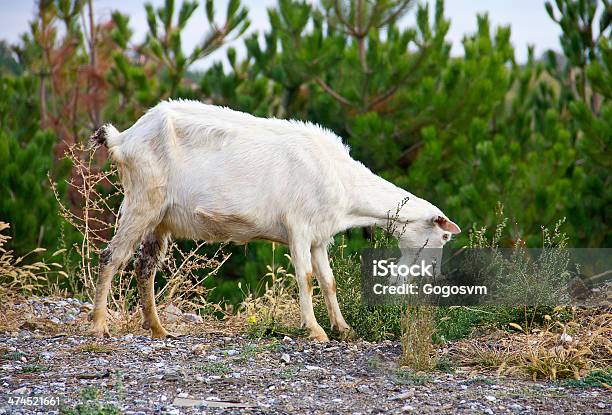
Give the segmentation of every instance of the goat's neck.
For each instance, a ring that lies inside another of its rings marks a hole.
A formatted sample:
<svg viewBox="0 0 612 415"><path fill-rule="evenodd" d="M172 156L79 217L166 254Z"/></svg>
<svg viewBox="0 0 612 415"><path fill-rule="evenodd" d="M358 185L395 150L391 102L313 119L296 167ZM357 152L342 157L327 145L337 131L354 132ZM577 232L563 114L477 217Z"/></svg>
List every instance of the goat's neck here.
<svg viewBox="0 0 612 415"><path fill-rule="evenodd" d="M411 204L415 203L413 195L382 178L374 174L363 166L358 166L360 167L353 170L354 174L346 178L345 183L345 188L349 199L347 216L343 225L345 229L357 227L376 226L383 227L387 226L390 215L393 216L406 198L409 198L405 206L402 211L409 209Z"/></svg>

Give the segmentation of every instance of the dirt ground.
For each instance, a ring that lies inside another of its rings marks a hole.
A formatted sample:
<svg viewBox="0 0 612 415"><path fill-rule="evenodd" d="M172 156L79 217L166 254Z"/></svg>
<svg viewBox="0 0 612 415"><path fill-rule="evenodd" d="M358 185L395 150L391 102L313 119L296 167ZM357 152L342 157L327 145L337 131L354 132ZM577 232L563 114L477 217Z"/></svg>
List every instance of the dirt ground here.
<svg viewBox="0 0 612 415"><path fill-rule="evenodd" d="M300 338L281 337L266 339L256 339L246 334L208 333L183 336L176 339L154 340L144 336L130 334L97 341L87 337L63 333L52 335L34 325L24 324L19 329L0 333L0 413L19 414L43 413L132 414L248 413L253 414L366 414L381 413L458 414L549 413L553 414L612 413L612 396L607 389L573 387L561 382L537 382L487 375L465 368L454 368L450 372L418 373L399 367L400 345L390 341L375 344L366 342L316 344ZM53 320L71 320L64 315Z"/></svg>

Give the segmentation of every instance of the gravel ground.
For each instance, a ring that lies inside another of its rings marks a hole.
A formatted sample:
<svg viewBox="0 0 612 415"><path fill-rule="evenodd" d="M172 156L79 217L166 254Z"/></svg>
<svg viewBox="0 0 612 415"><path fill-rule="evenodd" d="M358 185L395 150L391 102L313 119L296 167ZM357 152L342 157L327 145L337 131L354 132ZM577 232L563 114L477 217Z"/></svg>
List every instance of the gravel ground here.
<svg viewBox="0 0 612 415"><path fill-rule="evenodd" d="M573 388L550 382L534 382L483 375L457 369L452 373L418 374L399 367L400 345L394 342L372 343L364 342L319 344L296 338L254 339L246 335L227 335L211 333L203 336L188 336L162 341L131 335L96 341L88 337L44 334L23 328L19 331L0 334L0 413L22 414L37 413L55 413L68 410L106 410L92 413L159 414L219 413L322 414L418 413L423 414L466 413L519 413L542 414L612 413L612 395L604 389ZM58 308L73 308L70 314L78 315L83 304L69 301ZM56 305L47 305L46 314L53 315L61 322L64 318ZM41 397L56 398L60 405L42 405ZM33 397L30 403L16 400L28 396Z"/></svg>

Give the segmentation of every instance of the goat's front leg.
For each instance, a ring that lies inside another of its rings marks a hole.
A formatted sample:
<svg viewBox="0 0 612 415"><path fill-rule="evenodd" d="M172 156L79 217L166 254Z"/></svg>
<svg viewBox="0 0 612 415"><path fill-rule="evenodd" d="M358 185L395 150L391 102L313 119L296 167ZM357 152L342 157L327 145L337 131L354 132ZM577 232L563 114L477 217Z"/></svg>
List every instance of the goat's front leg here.
<svg viewBox="0 0 612 415"><path fill-rule="evenodd" d="M330 321L332 330L340 334L341 340L349 340L355 336L354 332L344 319L338 304L336 292L336 282L330 265L326 246L321 244L313 244L311 250L313 267L326 303L328 314Z"/></svg>
<svg viewBox="0 0 612 415"><path fill-rule="evenodd" d="M310 249L310 244L295 240L291 243L290 247L292 260L295 270L295 276L297 280L299 289L299 300L302 324L302 327L308 330L310 339L322 342L329 341L328 336L315 319L312 300L313 288L313 276Z"/></svg>
<svg viewBox="0 0 612 415"><path fill-rule="evenodd" d="M142 309L143 319L143 328L151 331L151 338L163 338L169 336L169 334L162 325L159 318L155 302L155 279L156 269L158 265L162 260L167 248L167 237L163 235L151 234L144 237L137 252L136 258L134 266Z"/></svg>

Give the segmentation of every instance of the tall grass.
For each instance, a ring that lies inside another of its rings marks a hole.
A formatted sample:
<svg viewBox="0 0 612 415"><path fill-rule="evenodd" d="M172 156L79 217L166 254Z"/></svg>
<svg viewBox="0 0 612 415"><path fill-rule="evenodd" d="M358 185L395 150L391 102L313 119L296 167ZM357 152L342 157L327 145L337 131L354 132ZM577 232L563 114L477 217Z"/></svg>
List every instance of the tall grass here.
<svg viewBox="0 0 612 415"><path fill-rule="evenodd" d="M37 248L26 255L21 257L15 257L12 251L7 249L6 246L11 237L2 233L10 228L10 224L0 221L0 290L5 293L18 293L26 295L31 295L38 292L44 287L46 287L50 275L58 275L66 277L67 275L62 269L61 263L53 262L46 262L42 260L31 262L26 262L25 259L31 255L41 254L47 251L43 248ZM58 257L63 251L55 251L50 258Z"/></svg>

